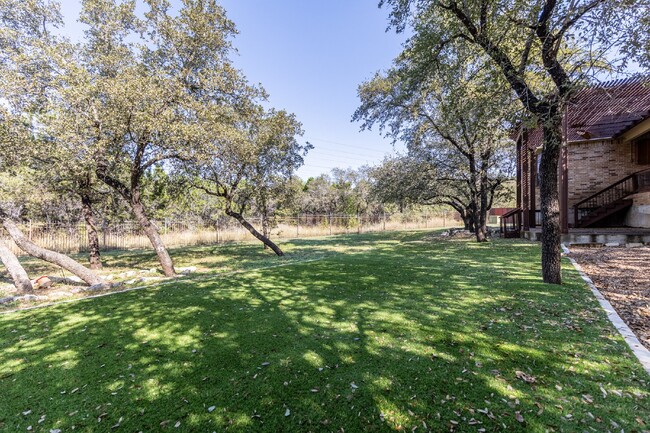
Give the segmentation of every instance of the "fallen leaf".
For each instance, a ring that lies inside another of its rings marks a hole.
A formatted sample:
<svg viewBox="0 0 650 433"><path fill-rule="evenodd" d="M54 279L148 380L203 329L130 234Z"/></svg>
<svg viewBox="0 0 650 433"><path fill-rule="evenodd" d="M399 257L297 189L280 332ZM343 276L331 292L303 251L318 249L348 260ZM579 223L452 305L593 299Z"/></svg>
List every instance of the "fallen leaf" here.
<svg viewBox="0 0 650 433"><path fill-rule="evenodd" d="M518 422L522 423L524 422L524 418L523 417L519 411L516 411L515 413L515 417Z"/></svg>
<svg viewBox="0 0 650 433"><path fill-rule="evenodd" d="M536 378L522 371L517 370L516 373L516 377L523 381L527 383L534 383L536 382Z"/></svg>

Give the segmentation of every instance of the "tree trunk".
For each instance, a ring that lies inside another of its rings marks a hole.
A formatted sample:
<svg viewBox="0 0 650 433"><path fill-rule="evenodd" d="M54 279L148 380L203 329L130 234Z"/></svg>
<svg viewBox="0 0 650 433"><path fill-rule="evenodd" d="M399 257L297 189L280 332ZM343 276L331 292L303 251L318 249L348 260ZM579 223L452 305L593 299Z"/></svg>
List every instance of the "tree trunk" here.
<svg viewBox="0 0 650 433"><path fill-rule="evenodd" d="M102 264L100 255L99 240L92 208L92 202L89 194L81 193L82 213L86 224L89 252L90 269L97 270L102 268Z"/></svg>
<svg viewBox="0 0 650 433"><path fill-rule="evenodd" d="M151 222L147 216L143 206L139 199L139 194L135 193L134 194L131 201L131 206L135 216L140 226L150 241L156 253L161 265L164 275L168 277L174 277L176 274L172 260L163 242L157 227Z"/></svg>
<svg viewBox="0 0 650 433"><path fill-rule="evenodd" d="M561 130L561 115L552 115L543 122L544 146L540 167L541 183L540 188L542 227L541 241L542 245L542 273L544 282L554 284L561 284L561 237L559 211L558 172L558 164L561 146L562 135Z"/></svg>
<svg viewBox="0 0 650 433"><path fill-rule="evenodd" d="M268 239L270 236L270 225L268 219L268 215L265 211L261 217L262 231L263 236ZM269 247L268 243L264 243L264 249L268 249Z"/></svg>
<svg viewBox="0 0 650 433"><path fill-rule="evenodd" d="M477 209L477 219L476 236L477 242L487 242L487 224L488 202L488 180L486 168L487 163L486 159L483 159L479 177L479 193Z"/></svg>
<svg viewBox="0 0 650 433"><path fill-rule="evenodd" d="M263 243L270 248L279 256L283 256L284 254L280 248L268 238L256 230L240 213L233 211L229 209L226 209L226 214L236 219L254 236Z"/></svg>
<svg viewBox="0 0 650 433"><path fill-rule="evenodd" d="M172 260L167 250L157 229L151 222L147 216L143 205L140 198L139 184L142 173L136 169L132 170L130 186L129 188L117 179L109 175L107 166L101 163L96 170L97 177L109 186L117 191L129 204L140 226L150 241L159 259L164 275L168 277L172 277L176 275Z"/></svg>
<svg viewBox="0 0 650 433"><path fill-rule="evenodd" d="M18 260L18 259L2 240L0 240L0 259L8 271L14 282L15 287L22 293L29 293L33 292L33 287L29 278L26 272Z"/></svg>
<svg viewBox="0 0 650 433"><path fill-rule="evenodd" d="M18 227L7 216L2 216L2 224L16 244L24 251L30 255L61 267L67 270L75 275L91 286L96 285L104 284L103 280L90 270L66 255L61 254L38 246L25 237Z"/></svg>

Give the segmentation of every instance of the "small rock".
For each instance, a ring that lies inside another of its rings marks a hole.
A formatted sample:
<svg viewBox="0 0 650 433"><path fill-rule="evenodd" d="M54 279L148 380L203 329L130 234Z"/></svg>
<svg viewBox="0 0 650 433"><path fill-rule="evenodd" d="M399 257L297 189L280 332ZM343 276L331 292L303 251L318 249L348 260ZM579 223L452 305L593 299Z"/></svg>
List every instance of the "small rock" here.
<svg viewBox="0 0 650 433"><path fill-rule="evenodd" d="M72 296L72 294L71 292L63 291L57 291L55 292L49 293L48 296L51 299L58 299Z"/></svg>
<svg viewBox="0 0 650 433"><path fill-rule="evenodd" d="M109 289L111 287L110 284L106 283L98 283L100 284L95 284L85 288L85 291L100 291Z"/></svg>
<svg viewBox="0 0 650 433"><path fill-rule="evenodd" d="M39 289L46 289L52 286L53 282L52 281L49 277L45 276L42 276L32 281L32 286L33 284L34 289L38 290Z"/></svg>
<svg viewBox="0 0 650 433"><path fill-rule="evenodd" d="M208 412L210 412L210 413L214 411L216 408L216 406L211 406L208 408Z"/></svg>
<svg viewBox="0 0 650 433"><path fill-rule="evenodd" d="M179 271L179 273L183 275L187 275L196 271L198 269L194 266L191 267L183 268L182 267Z"/></svg>
<svg viewBox="0 0 650 433"><path fill-rule="evenodd" d="M27 294L29 295L24 295L15 297L14 300L18 302L26 302L41 301L45 301L49 299L47 296L42 296Z"/></svg>
<svg viewBox="0 0 650 433"><path fill-rule="evenodd" d="M14 301L15 299L15 297L11 296L8 297L0 298L0 305L2 305L10 303Z"/></svg>
<svg viewBox="0 0 650 433"><path fill-rule="evenodd" d="M291 415L291 412L289 408L287 408L285 412L285 417L287 417Z"/></svg>
<svg viewBox="0 0 650 433"><path fill-rule="evenodd" d="M141 283L145 280L142 278L136 278L124 282L124 284L128 285L139 284L137 283Z"/></svg>
<svg viewBox="0 0 650 433"><path fill-rule="evenodd" d="M626 243L625 247L626 246L628 248L633 248L642 247L645 245L642 243Z"/></svg>
<svg viewBox="0 0 650 433"><path fill-rule="evenodd" d="M270 362L263 362L261 365L265 367L270 365Z"/></svg>
<svg viewBox="0 0 650 433"><path fill-rule="evenodd" d="M605 247L619 247L620 245L620 243L616 242L608 242L610 243L605 243Z"/></svg>

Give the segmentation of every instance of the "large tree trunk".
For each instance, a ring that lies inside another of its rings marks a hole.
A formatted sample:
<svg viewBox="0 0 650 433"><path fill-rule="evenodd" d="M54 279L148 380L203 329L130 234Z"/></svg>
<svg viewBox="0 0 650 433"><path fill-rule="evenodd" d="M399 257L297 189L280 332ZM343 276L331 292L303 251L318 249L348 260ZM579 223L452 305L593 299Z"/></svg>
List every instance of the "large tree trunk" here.
<svg viewBox="0 0 650 433"><path fill-rule="evenodd" d="M478 242L487 242L487 214L489 210L488 207L488 180L486 168L487 160L483 158L479 179L479 194L477 207L478 213L477 217L476 238Z"/></svg>
<svg viewBox="0 0 650 433"><path fill-rule="evenodd" d="M24 251L32 256L54 264L62 268L67 270L75 275L91 286L105 284L103 280L90 270L66 255L61 254L38 246L25 237L24 235L11 219L5 216L1 216L2 220L2 224L16 244Z"/></svg>
<svg viewBox="0 0 650 433"><path fill-rule="evenodd" d="M480 196L478 202L472 207L472 211L474 224L474 232L477 242L487 242L487 234L485 217L484 215L482 206L478 203L480 203Z"/></svg>
<svg viewBox="0 0 650 433"><path fill-rule="evenodd" d="M172 260L165 246L157 228L149 219L142 204L139 199L139 194L134 194L131 202L131 206L137 221L144 232L150 241L156 253L162 268L164 275L168 277L174 277L176 274Z"/></svg>
<svg viewBox="0 0 650 433"><path fill-rule="evenodd" d="M263 243L270 248L279 256L283 256L284 254L280 248L273 242L267 237L262 234L253 227L241 214L230 209L226 209L226 214L236 219L254 236Z"/></svg>
<svg viewBox="0 0 650 433"><path fill-rule="evenodd" d="M89 250L89 255L90 269L97 270L102 268L102 264L100 254L100 247L98 234L92 209L92 202L90 196L82 192L81 196L82 208L82 212L86 225Z"/></svg>
<svg viewBox="0 0 650 433"><path fill-rule="evenodd" d="M558 164L562 140L561 125L561 117L557 115L552 115L543 122L544 148L541 159L540 169L541 181L540 190L542 225L542 274L544 283L561 284L561 238L559 210L558 175Z"/></svg>
<svg viewBox="0 0 650 433"><path fill-rule="evenodd" d="M0 259L8 271L14 282L15 287L21 292L25 293L29 293L33 292L33 287L29 278L26 272L18 260L18 259L2 240L0 240Z"/></svg>

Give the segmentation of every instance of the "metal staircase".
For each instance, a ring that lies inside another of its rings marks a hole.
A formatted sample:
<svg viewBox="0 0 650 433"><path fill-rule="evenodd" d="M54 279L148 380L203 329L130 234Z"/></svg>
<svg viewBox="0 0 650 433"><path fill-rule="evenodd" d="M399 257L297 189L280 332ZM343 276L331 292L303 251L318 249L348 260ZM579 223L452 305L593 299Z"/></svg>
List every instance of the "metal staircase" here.
<svg viewBox="0 0 650 433"><path fill-rule="evenodd" d="M632 174L624 178L602 190L579 202L574 207L574 227L582 228L589 227L610 216L627 209L632 206L632 200L625 198L634 194L647 191L650 191L650 169L646 169Z"/></svg>

